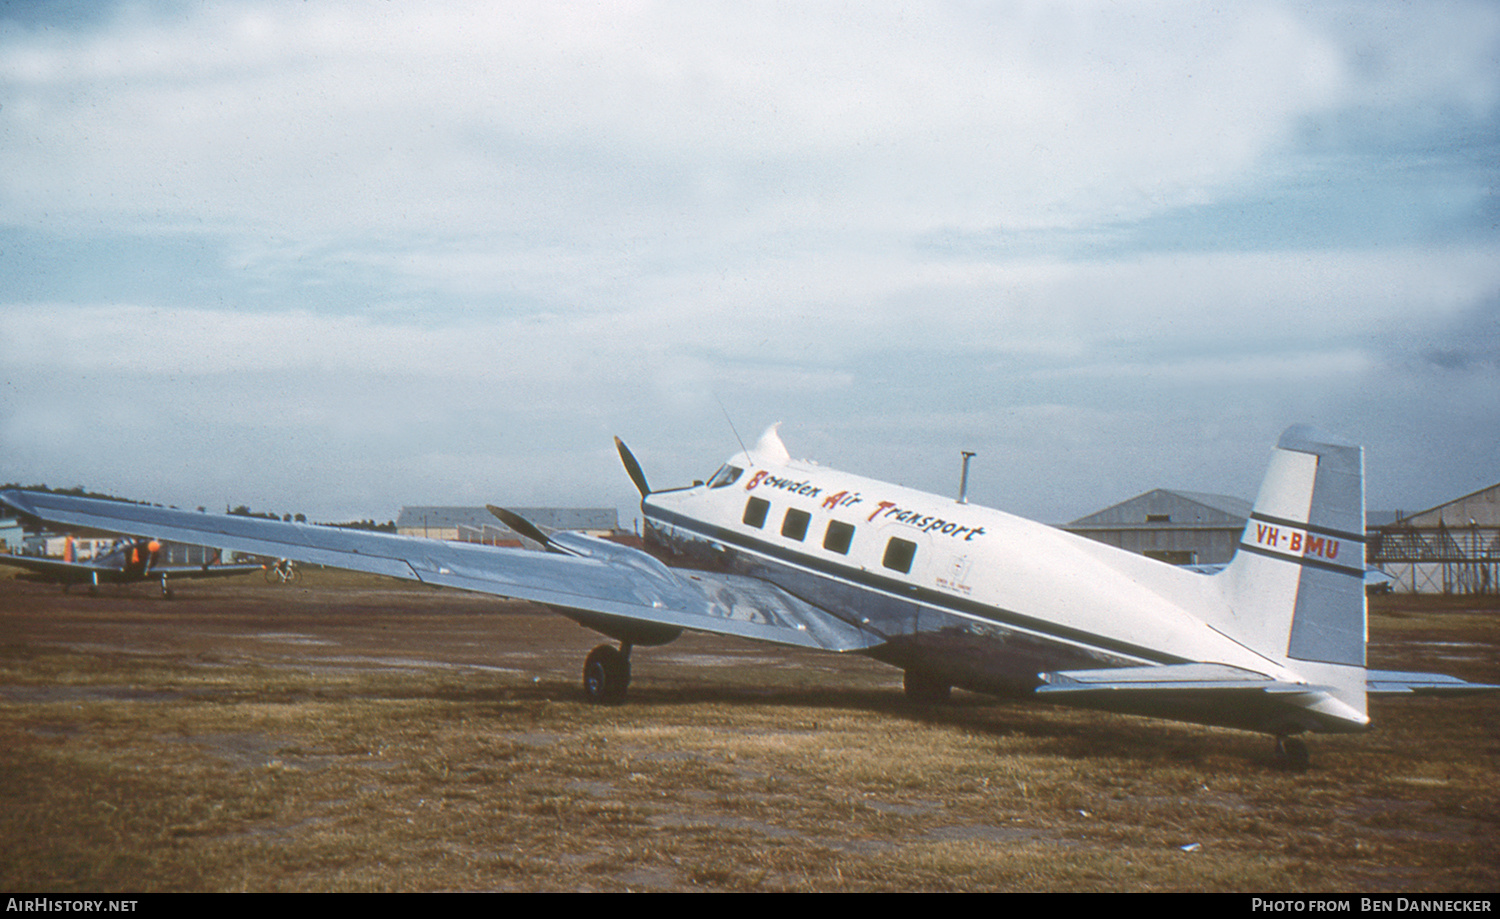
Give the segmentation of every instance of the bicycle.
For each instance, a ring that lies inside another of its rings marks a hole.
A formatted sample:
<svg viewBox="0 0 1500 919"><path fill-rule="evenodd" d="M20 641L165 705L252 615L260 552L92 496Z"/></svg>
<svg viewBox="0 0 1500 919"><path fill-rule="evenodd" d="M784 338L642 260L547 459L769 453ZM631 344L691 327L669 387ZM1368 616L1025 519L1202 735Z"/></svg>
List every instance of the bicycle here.
<svg viewBox="0 0 1500 919"><path fill-rule="evenodd" d="M281 559L274 563L266 566L264 576L267 583L288 584L300 579L300 571L291 559Z"/></svg>

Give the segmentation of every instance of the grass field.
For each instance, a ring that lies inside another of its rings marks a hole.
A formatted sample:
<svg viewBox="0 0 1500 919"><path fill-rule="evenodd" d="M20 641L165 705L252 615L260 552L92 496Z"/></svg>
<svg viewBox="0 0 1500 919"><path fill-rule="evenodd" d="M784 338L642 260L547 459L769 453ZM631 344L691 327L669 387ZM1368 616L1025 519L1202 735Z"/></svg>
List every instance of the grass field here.
<svg viewBox="0 0 1500 919"><path fill-rule="evenodd" d="M0 579L0 888L18 892L206 890L948 890L1491 891L1500 888L1500 699L1375 701L1371 733L1311 739L1313 770L1298 776L1274 770L1269 739L1260 736L958 694L946 707L911 706L900 696L900 673L861 658L795 652L697 635L637 653L630 702L605 709L584 703L576 674L597 636L532 606L317 570L293 588L248 579L186 586L168 603L148 586L92 598ZM1500 602L1380 598L1371 615L1372 666L1434 670L1500 683Z"/></svg>

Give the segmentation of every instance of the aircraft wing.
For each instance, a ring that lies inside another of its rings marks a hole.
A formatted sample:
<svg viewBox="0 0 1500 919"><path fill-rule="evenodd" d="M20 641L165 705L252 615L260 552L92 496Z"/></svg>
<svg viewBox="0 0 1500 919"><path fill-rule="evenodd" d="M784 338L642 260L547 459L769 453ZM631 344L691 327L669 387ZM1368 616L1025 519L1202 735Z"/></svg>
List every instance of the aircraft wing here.
<svg viewBox="0 0 1500 919"><path fill-rule="evenodd" d="M188 566L157 566L127 575L121 567L101 564L92 561L74 562L31 556L0 555L0 564L24 569L51 581L80 583L97 579L98 583L135 582L146 580L155 581L164 577L170 580L214 578L240 575L261 571L263 566L255 564L223 564Z"/></svg>
<svg viewBox="0 0 1500 919"><path fill-rule="evenodd" d="M171 580L217 578L259 572L264 570L261 564L211 564L209 565L183 566L155 566L145 572L144 579L149 580L157 579L164 576Z"/></svg>
<svg viewBox="0 0 1500 919"><path fill-rule="evenodd" d="M97 573L101 581L106 581L113 575L119 575L119 570L82 562L69 562L60 560L30 556L0 555L0 565L6 565L27 570L57 581L85 581L90 579Z"/></svg>
<svg viewBox="0 0 1500 919"><path fill-rule="evenodd" d="M244 516L211 514L46 493L10 490L0 492L0 500L24 513L56 523L184 542L347 569L545 604L590 624L624 622L696 630L804 647L838 651L860 650L880 643L882 639L768 583L742 576L669 569L644 551L593 539L588 554L558 554L285 522Z"/></svg>

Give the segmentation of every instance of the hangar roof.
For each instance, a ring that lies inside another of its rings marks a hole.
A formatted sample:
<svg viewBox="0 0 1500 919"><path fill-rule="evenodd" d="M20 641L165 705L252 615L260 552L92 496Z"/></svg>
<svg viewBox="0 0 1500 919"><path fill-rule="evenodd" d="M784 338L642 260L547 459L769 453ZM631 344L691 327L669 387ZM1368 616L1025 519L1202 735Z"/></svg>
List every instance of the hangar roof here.
<svg viewBox="0 0 1500 919"><path fill-rule="evenodd" d="M1185 527L1238 528L1244 525L1252 509L1251 502L1236 497L1194 492L1156 489L1070 522L1065 528L1122 528L1165 527L1180 529Z"/></svg>
<svg viewBox="0 0 1500 919"><path fill-rule="evenodd" d="M1493 527L1500 526L1500 482L1429 509L1402 517L1398 523L1418 527L1435 527L1441 524L1448 527L1466 526L1472 523L1479 526Z"/></svg>

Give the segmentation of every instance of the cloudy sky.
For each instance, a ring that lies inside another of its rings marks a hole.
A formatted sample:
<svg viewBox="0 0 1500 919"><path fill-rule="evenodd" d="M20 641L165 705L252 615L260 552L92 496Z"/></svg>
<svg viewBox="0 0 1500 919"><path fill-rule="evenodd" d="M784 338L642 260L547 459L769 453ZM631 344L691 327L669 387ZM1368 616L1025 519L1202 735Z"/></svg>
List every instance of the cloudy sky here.
<svg viewBox="0 0 1500 919"><path fill-rule="evenodd" d="M1069 520L1156 486L1254 496L1272 443L1287 424L1309 421L1366 443L1370 507L1420 509L1500 480L1500 7L1493 3L1080 2L818 3L260 2L0 3L0 481L76 485L183 506L239 504L326 520L394 516L402 504L634 505L610 435L626 439L656 486L704 478L727 456L776 420L793 455L947 494L956 491L960 449L977 450L972 498L1049 522Z"/></svg>

